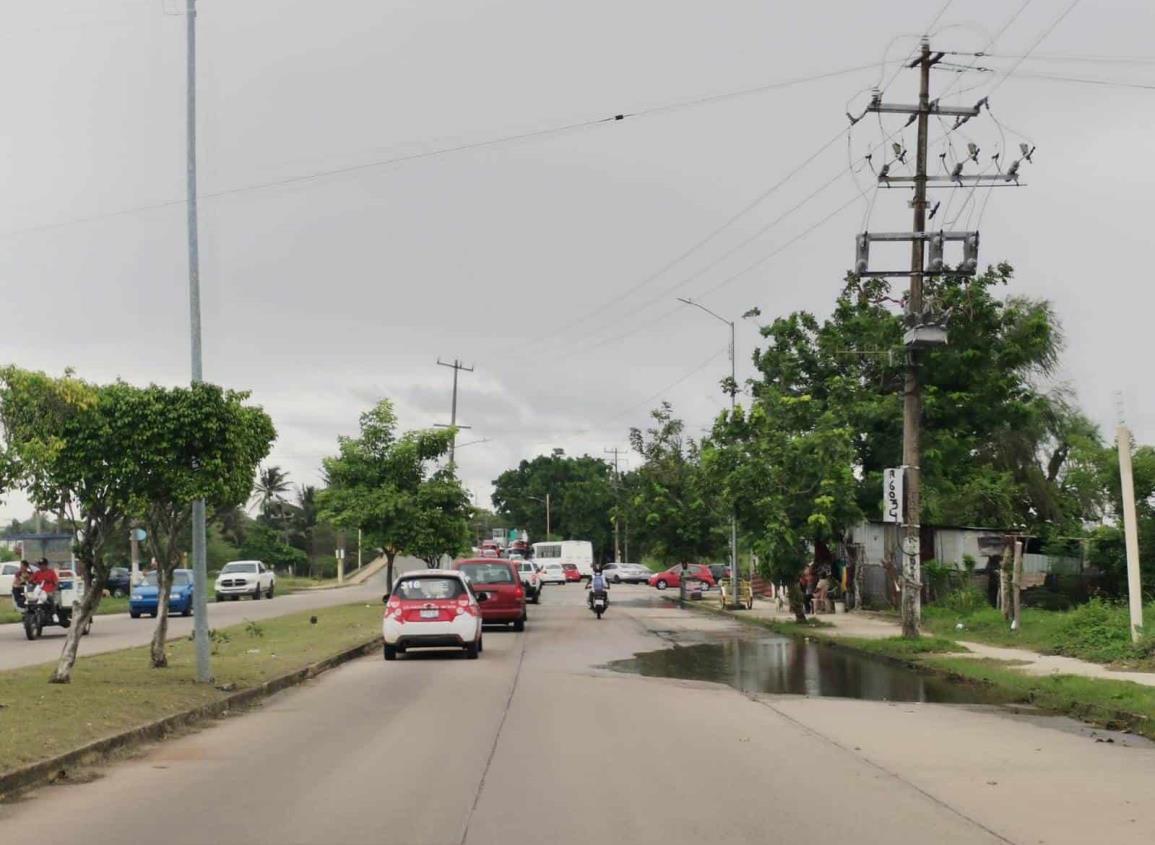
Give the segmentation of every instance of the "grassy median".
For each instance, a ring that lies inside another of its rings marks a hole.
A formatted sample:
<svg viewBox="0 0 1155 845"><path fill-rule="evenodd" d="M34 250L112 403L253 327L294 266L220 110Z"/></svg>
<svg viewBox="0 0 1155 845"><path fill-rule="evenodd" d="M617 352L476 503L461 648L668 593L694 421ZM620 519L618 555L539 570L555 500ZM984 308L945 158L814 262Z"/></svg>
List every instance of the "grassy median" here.
<svg viewBox="0 0 1155 845"><path fill-rule="evenodd" d="M169 643L169 669L150 669L147 646L86 657L82 651L71 685L49 685L50 666L41 665L0 672L0 773L75 749L94 740L221 699L233 691L258 686L264 682L366 642L380 634L380 607L363 603L314 610L255 622L246 622L213 633L213 666L215 685L195 684L195 658L192 641L182 640Z"/></svg>

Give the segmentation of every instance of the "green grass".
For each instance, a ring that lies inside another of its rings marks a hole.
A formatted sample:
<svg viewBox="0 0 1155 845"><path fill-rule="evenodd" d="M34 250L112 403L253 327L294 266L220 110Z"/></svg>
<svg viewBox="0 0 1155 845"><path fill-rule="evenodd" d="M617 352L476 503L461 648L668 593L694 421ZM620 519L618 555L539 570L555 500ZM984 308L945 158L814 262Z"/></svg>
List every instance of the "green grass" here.
<svg viewBox="0 0 1155 845"><path fill-rule="evenodd" d="M332 587L337 585L336 579L316 579L304 576L278 576L276 588L278 593L287 594L322 587Z"/></svg>
<svg viewBox="0 0 1155 845"><path fill-rule="evenodd" d="M973 681L988 684L1013 701L1029 703L1049 711L1065 714L1111 728L1125 727L1151 738L1155 738L1155 688L1124 681L1094 679L1068 675L1032 676L1021 673L1002 661L947 657L929 657L921 661L925 666Z"/></svg>
<svg viewBox="0 0 1155 845"><path fill-rule="evenodd" d="M993 645L1024 648L1046 654L1056 654L1074 657L1092 662L1155 670L1155 638L1149 636L1136 643L1131 643L1128 611L1124 605L1094 600L1069 611L1052 611L1030 608L1023 608L1020 631L1012 631L1000 612L988 606L957 609L932 605L923 609L923 628L935 634ZM1155 603L1145 607L1145 619L1155 619Z"/></svg>
<svg viewBox="0 0 1155 845"><path fill-rule="evenodd" d="M843 637L827 637L830 642L847 646L868 653L903 659L930 654L949 654L969 651L957 642L945 638L924 636L914 640L909 640L898 636L888 638L878 639Z"/></svg>
<svg viewBox="0 0 1155 845"><path fill-rule="evenodd" d="M169 669L150 669L147 646L85 657L82 650L71 685L49 685L50 664L0 672L0 772L65 752L96 739L223 698L227 694L216 686L195 684L195 657L190 640L169 643ZM362 603L311 611L228 627L214 637L213 669L217 685L243 690L367 641L380 633L380 608ZM310 624L309 616L317 616L317 625Z"/></svg>
<svg viewBox="0 0 1155 845"><path fill-rule="evenodd" d="M121 613L127 613L129 600L127 596L114 598L105 597L101 602L97 610L97 615ZM15 623L20 622L22 618L20 613L15 610L10 598L6 597L0 600L0 624Z"/></svg>

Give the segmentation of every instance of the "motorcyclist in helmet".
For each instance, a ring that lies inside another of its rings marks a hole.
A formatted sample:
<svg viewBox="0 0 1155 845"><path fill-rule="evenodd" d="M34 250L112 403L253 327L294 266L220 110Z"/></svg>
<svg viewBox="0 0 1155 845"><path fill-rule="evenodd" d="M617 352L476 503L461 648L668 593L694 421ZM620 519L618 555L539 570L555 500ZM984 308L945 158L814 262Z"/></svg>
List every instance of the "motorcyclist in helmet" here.
<svg viewBox="0 0 1155 845"><path fill-rule="evenodd" d="M594 597L599 593L605 595L607 607L608 605L608 597L609 585L608 581L604 575L602 567L599 566L595 568L588 586L587 604L592 610Z"/></svg>

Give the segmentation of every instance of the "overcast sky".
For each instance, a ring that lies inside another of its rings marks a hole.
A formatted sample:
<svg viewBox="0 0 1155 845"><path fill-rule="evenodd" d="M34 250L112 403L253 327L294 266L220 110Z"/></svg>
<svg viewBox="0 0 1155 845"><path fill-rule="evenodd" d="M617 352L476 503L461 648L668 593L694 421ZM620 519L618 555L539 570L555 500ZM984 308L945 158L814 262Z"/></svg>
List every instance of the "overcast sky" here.
<svg viewBox="0 0 1155 845"><path fill-rule="evenodd" d="M595 0L553 4L536 0L199 0L201 232L205 377L249 391L274 417L279 434L272 458L301 483L317 482L319 460L377 399L393 398L406 428L448 422L452 373L435 362L457 357L477 370L460 378L459 421L473 427L460 438L459 465L466 482L487 505L491 479L520 459L560 446L573 455L620 445L660 399L668 398L696 434L724 405L717 381L727 373L726 327L673 298L692 295L725 317L758 305L766 318L803 307L825 315L853 258L853 240L871 204L872 174L848 175L884 133L872 115L688 258L672 263L835 138L881 78L891 101L914 97L915 73L895 73L943 2ZM184 154L184 0L0 0L5 22L0 37L0 273L5 294L0 360L57 373L69 365L88 379L176 384L189 378ZM931 84L951 102L971 104L990 90L992 113L965 126L987 168L992 153L1028 140L1039 148L1019 188L977 193L958 223L981 221L983 262L1010 261L1018 270L1013 292L1052 299L1068 336L1062 376L1097 423L1114 428L1118 391L1138 440L1155 442L1155 398L1150 385L1152 140L1155 136L1155 4L1147 0L1085 0L1060 21L1071 0L957 0L932 27L935 48L975 52L1019 13L982 59L951 57L995 72L937 70ZM850 69L829 78L552 134L389 164L377 162ZM906 193L884 191L872 202L871 229L910 228ZM739 325L739 367L748 376L758 326ZM1149 88L1083 84L1039 75L1104 80ZM25 516L28 506L13 497L0 514Z"/></svg>

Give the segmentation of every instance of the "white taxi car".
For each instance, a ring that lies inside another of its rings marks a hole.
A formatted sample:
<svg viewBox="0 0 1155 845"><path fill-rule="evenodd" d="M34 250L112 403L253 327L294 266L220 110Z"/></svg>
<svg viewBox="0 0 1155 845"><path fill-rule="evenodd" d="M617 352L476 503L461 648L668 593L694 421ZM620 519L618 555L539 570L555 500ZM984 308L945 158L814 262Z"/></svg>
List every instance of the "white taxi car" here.
<svg viewBox="0 0 1155 845"><path fill-rule="evenodd" d="M390 595L386 597L383 623L384 659L391 661L399 654L414 648L457 648L463 650L467 658L476 659L483 648L480 603L488 598L484 593L474 594L466 575L454 570L419 570L399 576Z"/></svg>

